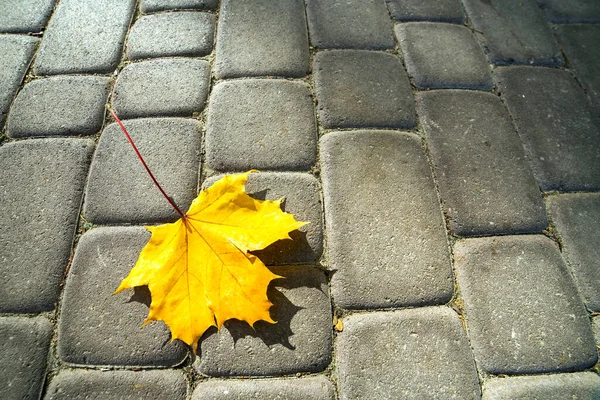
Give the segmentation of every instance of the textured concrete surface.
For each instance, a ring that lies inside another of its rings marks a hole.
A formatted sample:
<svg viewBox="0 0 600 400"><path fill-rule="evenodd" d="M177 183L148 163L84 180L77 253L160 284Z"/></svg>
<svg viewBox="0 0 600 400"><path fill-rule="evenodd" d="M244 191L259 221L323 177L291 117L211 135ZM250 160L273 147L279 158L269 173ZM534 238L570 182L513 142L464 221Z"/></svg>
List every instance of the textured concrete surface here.
<svg viewBox="0 0 600 400"><path fill-rule="evenodd" d="M121 119L141 117L172 116L184 116L191 117L194 112L200 112L203 108L209 92L210 76L210 64L202 60L179 58L164 58L133 63L124 68L116 81L112 97L112 104Z"/></svg>
<svg viewBox="0 0 600 400"><path fill-rule="evenodd" d="M597 0L59 0L0 0L0 343L0 399L197 399L209 398L310 399L527 399L600 398L598 351L600 344L599 225L600 7ZM199 341L198 354L178 340L171 344L169 329L159 321L141 328L151 298L145 286L111 295L133 264L149 235L141 225L176 221L178 217L154 185L106 107L118 112L166 193L185 211L199 190L222 174L256 169L246 187L255 198L285 198L282 208L311 223L256 254L284 279L274 281L267 289L276 325L258 322L255 329L232 319L219 332L211 328Z"/></svg>
<svg viewBox="0 0 600 400"><path fill-rule="evenodd" d="M0 398L7 400L34 400L39 398L44 382L46 370L46 362L52 336L52 324L44 317L0 317L0 357L3 361L0 365Z"/></svg>
<svg viewBox="0 0 600 400"><path fill-rule="evenodd" d="M12 138L43 136L91 135L99 132L104 121L105 109L110 82L108 78L88 76L57 76L33 81L24 86L13 102L7 123L7 134Z"/></svg>
<svg viewBox="0 0 600 400"><path fill-rule="evenodd" d="M262 380L213 380L201 383L197 386L191 400L281 400L286 399L293 400L335 400L335 391L330 381L323 377L308 377L300 379L282 379L276 380L272 379Z"/></svg>

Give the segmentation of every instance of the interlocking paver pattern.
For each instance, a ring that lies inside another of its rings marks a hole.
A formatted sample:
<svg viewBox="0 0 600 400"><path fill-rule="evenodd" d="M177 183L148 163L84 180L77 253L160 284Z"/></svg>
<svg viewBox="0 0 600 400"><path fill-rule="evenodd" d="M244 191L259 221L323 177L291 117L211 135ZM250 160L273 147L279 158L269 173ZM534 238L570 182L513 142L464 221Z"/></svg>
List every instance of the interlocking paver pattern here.
<svg viewBox="0 0 600 400"><path fill-rule="evenodd" d="M203 60L180 58L163 58L130 64L122 70L115 84L112 100L112 104L121 118L128 118L162 116L186 116L191 117L194 112L200 112L203 108L209 92L210 74L210 64Z"/></svg>
<svg viewBox="0 0 600 400"><path fill-rule="evenodd" d="M465 19L465 15L460 0L446 0L442 1L434 0L386 0L390 13L393 19L404 22L413 21L429 21L444 22L462 24Z"/></svg>
<svg viewBox="0 0 600 400"><path fill-rule="evenodd" d="M600 190L600 120L590 105L588 100L575 79L567 72L555 69L524 67L506 67L497 69L495 77L521 138L533 171L541 188L546 191L559 190Z"/></svg>
<svg viewBox="0 0 600 400"><path fill-rule="evenodd" d="M480 368L492 374L528 374L560 371L583 370L593 365L598 357L588 315L565 263L555 243L542 235L531 235L527 237L510 236L490 238L467 239L458 243L453 250L458 284L462 295L467 326L475 357Z"/></svg>
<svg viewBox="0 0 600 400"><path fill-rule="evenodd" d="M302 77L307 73L309 60L308 37L304 5L301 0L279 0L275 2L268 0L221 0L220 19L217 37L215 72L218 78L225 78L249 76L275 76Z"/></svg>
<svg viewBox="0 0 600 400"><path fill-rule="evenodd" d="M539 232L547 226L547 220L541 196L527 162L518 136L500 99L492 94L472 91L441 90L420 93L417 99L421 121L427 140L442 200L453 232L459 235L484 235L523 232Z"/></svg>
<svg viewBox="0 0 600 400"><path fill-rule="evenodd" d="M187 391L186 382L181 372L168 370L130 371L64 370L53 378L48 386L44 400L59 400L63 399L78 400L96 399L113 400L160 399L169 400L185 400Z"/></svg>
<svg viewBox="0 0 600 400"><path fill-rule="evenodd" d="M291 267L271 267L271 271L285 278L274 283L268 293L270 299L274 304L271 310L271 317L278 323L274 325L259 320L253 327L234 319L225 323L226 328L217 333L215 328L206 333L201 343L201 356L194 365L201 374L212 376L271 376L292 374L298 372L320 372L328 366L331 360L332 337L331 326L332 316L326 276L322 271L310 266L295 266Z"/></svg>
<svg viewBox="0 0 600 400"><path fill-rule="evenodd" d="M52 310L59 294L61 278L70 258L72 243L89 163L95 144L87 139L37 139L5 144L0 147L0 202L2 209L0 216L0 263L2 267L2 278L0 282L0 312L11 312L32 313Z"/></svg>
<svg viewBox="0 0 600 400"><path fill-rule="evenodd" d="M0 399L337 399L527 399L600 398L598 351L600 344L600 228L600 4L595 0L0 0ZM141 225L174 222L179 216L155 187L109 110L117 111L165 192L185 212L198 193L225 174L259 169L249 175L245 190L256 199L283 199L281 208L308 223L285 239L254 253L278 276L267 289L273 323L228 320L221 329L211 328L200 338L196 355L159 320L142 328L152 297L146 286L112 295L134 264L150 233Z"/></svg>
<svg viewBox="0 0 600 400"><path fill-rule="evenodd" d="M19 33L40 32L44 27L52 11L56 0L19 0L18 2L8 1L0 2L0 32L5 33Z"/></svg>
<svg viewBox="0 0 600 400"><path fill-rule="evenodd" d="M600 52L596 51L597 45L600 41L600 25L592 24L566 24L556 26L555 29L563 50L582 85L586 90L591 99L596 104L596 109L600 111L600 76L597 72L598 65L600 64Z"/></svg>
<svg viewBox="0 0 600 400"><path fill-rule="evenodd" d="M397 24L396 31L408 73L417 87L434 89L447 88L491 90L492 82L489 66L480 46L473 35L466 27L450 24L426 22L415 23Z"/></svg>
<svg viewBox="0 0 600 400"><path fill-rule="evenodd" d="M331 400L335 400L335 391L333 385L325 378L321 376L298 379L262 380L214 380L201 383L196 387L192 400L273 400L286 399Z"/></svg>
<svg viewBox="0 0 600 400"><path fill-rule="evenodd" d="M456 314L448 307L435 307L387 312L377 312L353 315L345 319L345 329L338 337L337 355L340 399L389 398L422 399L433 393L443 394L442 398L479 399L480 392L475 365L465 332Z"/></svg>
<svg viewBox="0 0 600 400"><path fill-rule="evenodd" d="M416 122L413 96L406 72L397 57L389 53L358 50L319 51L315 56L313 69L316 95L321 124L326 128L362 128L371 127L412 129Z"/></svg>
<svg viewBox="0 0 600 400"><path fill-rule="evenodd" d="M597 374L589 372L578 373L521 377L499 378L489 380L484 386L484 391L483 400L502 400L506 399L517 400L535 399L556 400L560 400L569 398L578 399L593 399L600 398L600 378Z"/></svg>
<svg viewBox="0 0 600 400"><path fill-rule="evenodd" d="M0 59L0 125L4 122L13 98L22 82L37 46L39 39L31 37L18 35L0 35L0 53L2 56Z"/></svg>
<svg viewBox="0 0 600 400"><path fill-rule="evenodd" d="M600 312L600 275L598 271L600 267L600 231L597 221L600 221L600 193L575 193L550 196L547 199L547 205L552 221L556 228L556 232L561 241L564 254L574 275L576 282L588 308L593 311Z"/></svg>
<svg viewBox="0 0 600 400"><path fill-rule="evenodd" d="M111 73L117 66L121 58L122 49L130 21L134 12L135 0L101 0L81 2L80 0L61 0L57 6L45 33L34 66L35 73L39 75L45 75L69 73Z"/></svg>
<svg viewBox="0 0 600 400"><path fill-rule="evenodd" d="M313 104L309 88L305 83L280 80L250 79L219 83L213 89L210 100L206 138L206 163L209 168L221 171L241 171L253 168L271 170L309 170L316 159L317 129Z"/></svg>
<svg viewBox="0 0 600 400"><path fill-rule="evenodd" d="M65 287L58 334L58 350L60 358L69 364L88 365L155 366L170 366L179 364L186 357L187 352L181 342L169 343L169 329L161 322L154 322L140 329L147 316L150 297L148 289L127 291L113 296L113 292L135 263L140 251L151 235L143 227L104 227L94 229L82 236L77 248Z"/></svg>
<svg viewBox="0 0 600 400"><path fill-rule="evenodd" d="M0 357L2 361L0 368L0 397L5 400L35 400L39 398L44 381L46 369L46 363L52 335L52 324L44 317L0 317Z"/></svg>
<svg viewBox="0 0 600 400"><path fill-rule="evenodd" d="M209 13L186 11L145 15L138 19L132 28L127 43L127 51L129 59L136 59L173 56L193 56L198 57L207 55L212 51L215 26L215 16Z"/></svg>
<svg viewBox="0 0 600 400"><path fill-rule="evenodd" d="M435 193L429 167L419 138L412 134L380 131L330 132L321 141L321 163L324 195L329 267L335 271L331 284L335 305L344 308L376 308L445 303L453 293L447 241L439 203Z"/></svg>
<svg viewBox="0 0 600 400"><path fill-rule="evenodd" d="M43 136L91 135L100 131L103 123L110 82L109 78L89 76L58 76L33 81L25 85L14 101L7 123L7 134L12 138Z"/></svg>
<svg viewBox="0 0 600 400"><path fill-rule="evenodd" d="M512 64L561 65L563 61L560 49L553 37L552 33L534 0L462 0L475 31L479 36L491 62L496 65Z"/></svg>
<svg viewBox="0 0 600 400"><path fill-rule="evenodd" d="M382 50L394 48L394 41L391 22L384 2L379 0L349 0L345 1L315 0L306 0L306 9L311 42L314 47L325 49L332 48L355 49L365 49Z"/></svg>
<svg viewBox="0 0 600 400"><path fill-rule="evenodd" d="M104 129L92 162L87 186L83 211L86 219L93 223L102 224L162 222L176 220L177 214L166 201L147 174L121 130L117 124L110 124ZM144 118L126 121L125 125L154 175L165 190L182 210L187 210L196 195L201 145L201 125L197 120L180 118Z"/></svg>

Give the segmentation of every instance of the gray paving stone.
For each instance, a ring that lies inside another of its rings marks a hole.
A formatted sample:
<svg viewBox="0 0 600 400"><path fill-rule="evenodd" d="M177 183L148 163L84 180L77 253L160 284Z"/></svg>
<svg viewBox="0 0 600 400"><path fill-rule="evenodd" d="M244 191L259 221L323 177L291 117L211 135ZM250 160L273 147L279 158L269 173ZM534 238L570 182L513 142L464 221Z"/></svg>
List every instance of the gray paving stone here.
<svg viewBox="0 0 600 400"><path fill-rule="evenodd" d="M0 127L4 121L14 97L24 78L38 43L39 39L27 36L7 35L0 35L0 54L3 54L0 58Z"/></svg>
<svg viewBox="0 0 600 400"><path fill-rule="evenodd" d="M537 0L538 4L547 20L554 23L596 23L600 22L600 3L595 0L572 0L567 2L560 0Z"/></svg>
<svg viewBox="0 0 600 400"><path fill-rule="evenodd" d="M52 326L46 318L40 317L29 318L25 317L1 317L0 322L0 358L2 362L0 366L0 397L4 400L37 400L43 387L46 370L46 361L52 335Z"/></svg>
<svg viewBox="0 0 600 400"><path fill-rule="evenodd" d="M600 220L600 193L578 193L551 196L547 198L548 209L562 245L562 249L574 275L576 282L588 308L593 311L600 312L600 261L600 228L598 224Z"/></svg>
<svg viewBox="0 0 600 400"><path fill-rule="evenodd" d="M34 70L37 75L46 75L70 73L110 73L118 66L126 33L132 17L136 2L135 0L100 0L85 2L78 0L61 0L57 6L45 33L34 64Z"/></svg>
<svg viewBox="0 0 600 400"><path fill-rule="evenodd" d="M275 2L271 0L222 0L217 38L215 71L217 78L227 78L249 76L265 76L269 75L293 77L304 77L308 70L309 54L308 37L304 5L303 0L279 0Z"/></svg>
<svg viewBox="0 0 600 400"><path fill-rule="evenodd" d="M141 0L141 9L143 13L159 11L165 11L177 9L213 10L217 8L220 0Z"/></svg>
<svg viewBox="0 0 600 400"><path fill-rule="evenodd" d="M435 192L430 169L419 138L414 134L380 131L329 132L321 140L321 162L327 237L327 258L330 268L335 271L331 284L335 304L339 307L354 309L391 307L445 303L452 295L453 288L447 240L439 202Z"/></svg>
<svg viewBox="0 0 600 400"><path fill-rule="evenodd" d="M597 346L600 346L600 315L595 315L597 316L592 317L592 329L594 333L595 339Z"/></svg>
<svg viewBox="0 0 600 400"><path fill-rule="evenodd" d="M332 347L332 314L326 275L315 268L306 266L295 267L271 267L272 272L286 278L275 282L268 291L269 298L274 304L271 310L271 316L277 323L273 325L262 321L256 322L254 331L248 324L233 320L225 323L225 327L218 333L212 328L201 340L201 355L194 365L197 371L207 376L265 376L284 375L302 372L318 372L323 370L330 364Z"/></svg>
<svg viewBox="0 0 600 400"><path fill-rule="evenodd" d="M117 79L112 98L112 105L118 112L120 118L146 117L163 115L184 116L191 116L195 112L201 111L207 98L210 84L210 64L205 61L193 59L173 58L175 59L161 59L151 60L130 64L122 70Z"/></svg>
<svg viewBox="0 0 600 400"><path fill-rule="evenodd" d="M563 59L559 48L542 14L534 0L462 0L474 28L488 54L489 60L495 65L518 64L526 64L556 66L562 65Z"/></svg>
<svg viewBox="0 0 600 400"><path fill-rule="evenodd" d="M596 109L600 111L600 75L597 71L600 64L600 52L597 51L597 46L600 41L600 25L594 24L555 25L556 31L563 50L569 63L574 69L576 74L592 101L596 105Z"/></svg>
<svg viewBox="0 0 600 400"><path fill-rule="evenodd" d="M446 0L442 1L434 0L386 0L392 18L398 21L408 22L409 21L426 21L445 22L463 24L465 20L464 12L459 0Z"/></svg>
<svg viewBox="0 0 600 400"><path fill-rule="evenodd" d="M503 96L522 140L534 174L541 188L546 191L559 190L600 190L600 121L578 83L568 72L556 69L524 67L506 67L496 69L495 74L497 85Z"/></svg>
<svg viewBox="0 0 600 400"><path fill-rule="evenodd" d="M205 56L212 51L216 19L213 14L189 11L172 12L148 15L143 16L138 19L130 31L127 44L127 54L130 59L138 59L154 57L183 56Z"/></svg>
<svg viewBox="0 0 600 400"><path fill-rule="evenodd" d="M308 86L304 83L279 80L252 79L220 83L214 87L210 99L206 140L206 162L209 168L221 171L239 171L251 169L298 170L308 171L315 161L316 151L317 130L313 103Z"/></svg>
<svg viewBox="0 0 600 400"><path fill-rule="evenodd" d="M336 355L338 366L338 385L341 399L421 399L425 398L446 399L454 398L467 399L479 399L480 392L476 369L466 335L456 314L447 307L431 307L388 312L377 312L352 315L344 319L344 331L338 334L338 345Z"/></svg>
<svg viewBox="0 0 600 400"><path fill-rule="evenodd" d="M16 97L11 108L7 123L7 133L9 137L15 138L43 136L91 135L99 132L104 121L105 105L107 100L110 82L109 78L89 76L60 76L43 79L38 79L26 84Z"/></svg>
<svg viewBox="0 0 600 400"><path fill-rule="evenodd" d="M306 0L306 11L310 35L311 44L317 48L337 48L383 50L393 48L395 43L392 31L392 25L384 2L379 0L349 0L342 2L333 2L329 0Z"/></svg>
<svg viewBox="0 0 600 400"><path fill-rule="evenodd" d="M274 200L284 197L283 210L293 214L297 220L310 223L290 233L291 240L282 240L275 243L263 250L253 252L267 265L277 265L309 263L319 260L323 247L322 216L322 206L319 181L313 176L305 173L280 173L265 172L250 174L246 186L246 192L252 197L263 200ZM207 188L224 175L218 175L209 178L202 185L203 189Z"/></svg>
<svg viewBox="0 0 600 400"><path fill-rule="evenodd" d="M428 144L442 200L452 233L459 235L485 235L524 232L539 232L547 226L547 219L540 192L525 158L520 140L500 99L492 94L472 91L446 90L420 93L417 97L419 113Z"/></svg>
<svg viewBox="0 0 600 400"><path fill-rule="evenodd" d="M142 227L103 227L93 229L82 236L78 244L65 286L58 332L58 350L60 358L66 363L78 365L171 366L179 364L187 355L186 345L179 341L170 343L170 335L168 327L163 322L154 322L142 328L147 316L151 293L145 288L113 296L113 293L135 264L141 250L150 238L150 233Z"/></svg>
<svg viewBox="0 0 600 400"><path fill-rule="evenodd" d="M106 400L126 400L149 399L182 400L186 398L187 387L185 379L179 371L167 370L132 371L105 371L83 370L66 370L58 373L49 384L44 397L45 400L60 400L64 399L75 400L99 399Z"/></svg>
<svg viewBox="0 0 600 400"><path fill-rule="evenodd" d="M556 245L549 239L540 235L528 235L470 239L458 242L453 250L458 285L461 291L467 328L478 367L482 370L494 374L527 374L582 370L594 365L598 357L588 315L566 265Z"/></svg>
<svg viewBox="0 0 600 400"><path fill-rule="evenodd" d="M560 374L522 377L514 377L490 379L485 384L483 388L483 400L561 400L569 398L572 399L589 399L591 400L600 398L600 378L597 374L590 372L582 372L584 373Z"/></svg>
<svg viewBox="0 0 600 400"><path fill-rule="evenodd" d="M396 128L412 128L416 122L413 96L406 72L398 59L392 54L359 50L335 50L333 51L319 52L314 58L314 78L320 121L325 128L377 127Z"/></svg>
<svg viewBox="0 0 600 400"><path fill-rule="evenodd" d="M396 25L396 32L408 72L417 88L453 88L491 90L493 85L490 73L490 68L484 55L474 36L466 27L457 25L428 22L416 22Z"/></svg>
<svg viewBox="0 0 600 400"><path fill-rule="evenodd" d="M52 310L58 298L60 284L63 272L69 261L85 181L94 146L93 141L78 139L33 139L25 141L4 144L0 149L0 199L3 208L0 214L0 264L2 268L0 283L0 312L39 312Z"/></svg>
<svg viewBox="0 0 600 400"><path fill-rule="evenodd" d="M4 1L0 2L0 32L5 33L21 33L38 32L42 31L49 17L52 12L55 0L19 0L18 3L13 1Z"/></svg>
<svg viewBox="0 0 600 400"><path fill-rule="evenodd" d="M191 400L247 400L306 400L335 400L335 391L331 382L324 377L320 376L297 379L269 379L259 380L255 379L249 380L214 380L200 383L196 388Z"/></svg>
<svg viewBox="0 0 600 400"><path fill-rule="evenodd" d="M86 219L97 224L171 222L180 217L155 186L117 124L113 122L104 129L91 165L83 210ZM201 124L197 120L178 118L147 118L125 121L124 124L152 172L165 191L174 201L182 211L186 212L197 193L197 180L200 161L201 137Z"/></svg>

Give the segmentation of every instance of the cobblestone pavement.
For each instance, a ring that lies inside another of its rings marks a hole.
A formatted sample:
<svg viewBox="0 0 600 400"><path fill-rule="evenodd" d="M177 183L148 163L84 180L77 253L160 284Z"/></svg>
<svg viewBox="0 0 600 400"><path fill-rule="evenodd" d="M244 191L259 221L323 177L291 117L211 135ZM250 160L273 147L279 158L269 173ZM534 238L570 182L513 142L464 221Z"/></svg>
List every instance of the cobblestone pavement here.
<svg viewBox="0 0 600 400"><path fill-rule="evenodd" d="M600 2L594 0L76 0L0 0L0 399L19 399L600 399L598 352L600 334ZM294 242L279 242L260 254L275 273L285 276L269 289L275 325L257 323L256 330L233 320L219 333L211 329L201 341L198 358L181 342L170 342L169 330L160 322L140 328L148 311L149 293L145 288L112 296L150 235L142 226L174 220L178 217L153 185L106 108L109 103L118 111L160 182L180 207L186 209L198 192L219 174L255 168L265 172L251 175L246 189L262 198L286 197L285 209L312 223L293 234Z"/></svg>

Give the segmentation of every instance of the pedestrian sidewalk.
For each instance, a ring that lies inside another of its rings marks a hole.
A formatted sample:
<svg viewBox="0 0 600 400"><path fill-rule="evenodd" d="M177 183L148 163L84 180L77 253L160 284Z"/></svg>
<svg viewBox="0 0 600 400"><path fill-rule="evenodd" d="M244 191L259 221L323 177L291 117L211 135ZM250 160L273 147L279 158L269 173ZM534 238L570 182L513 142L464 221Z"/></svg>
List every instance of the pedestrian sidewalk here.
<svg viewBox="0 0 600 400"><path fill-rule="evenodd" d="M522 399L600 399L600 45L600 2L591 0L73 0L0 1L0 398L7 399ZM151 298L147 287L113 295L151 235L143 226L171 222L179 217L155 187L107 109L108 104L118 113L161 185L181 209L187 209L199 191L225 173L261 170L249 176L246 191L261 199L285 198L284 209L309 224L291 234L293 241L280 241L257 254L273 272L284 277L268 289L275 325L230 320L220 332L210 329L201 340L197 357L181 341L170 341L169 329L160 321L143 328Z"/></svg>

